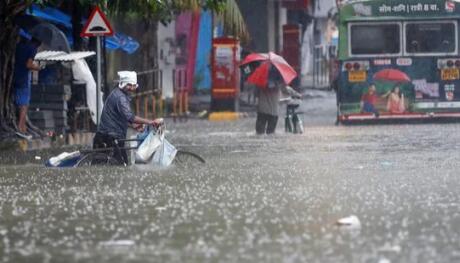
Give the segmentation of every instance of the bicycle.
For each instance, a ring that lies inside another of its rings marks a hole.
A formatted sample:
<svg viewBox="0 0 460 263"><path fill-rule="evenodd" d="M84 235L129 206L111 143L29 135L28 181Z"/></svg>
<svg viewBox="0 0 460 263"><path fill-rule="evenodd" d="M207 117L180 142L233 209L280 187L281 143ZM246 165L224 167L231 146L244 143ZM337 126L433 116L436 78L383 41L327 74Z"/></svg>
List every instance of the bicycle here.
<svg viewBox="0 0 460 263"><path fill-rule="evenodd" d="M84 150L80 151L81 154L79 159L73 167L94 166L105 166L110 165L127 166L128 164L116 158L115 159L116 153L122 150L130 151L138 149L139 146L145 138L138 138L134 139L127 139L115 140L114 143L115 147L111 147L98 149ZM186 150L178 149L174 157L173 164L180 166L184 166L199 165L207 163L204 158L197 154ZM118 147L118 142L137 142L137 146L133 147ZM155 132L164 132L165 127L164 123L157 128L153 127Z"/></svg>
<svg viewBox="0 0 460 263"><path fill-rule="evenodd" d="M291 133L298 134L302 134L304 131L303 123L302 118L298 116L304 113L296 110L300 107L301 100L297 98L288 98L288 103L286 107L285 126L285 131Z"/></svg>

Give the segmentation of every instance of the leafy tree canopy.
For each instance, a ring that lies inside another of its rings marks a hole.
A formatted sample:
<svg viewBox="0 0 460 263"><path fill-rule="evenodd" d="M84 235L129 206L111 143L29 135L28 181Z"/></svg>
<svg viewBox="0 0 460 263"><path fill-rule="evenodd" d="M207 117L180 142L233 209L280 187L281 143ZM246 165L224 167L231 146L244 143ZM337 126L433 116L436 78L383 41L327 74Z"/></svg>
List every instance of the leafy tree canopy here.
<svg viewBox="0 0 460 263"><path fill-rule="evenodd" d="M212 10L216 12L223 12L227 0L133 0L78 0L82 6L92 6L96 5L104 9L111 14L120 14L146 18L151 18L160 20L166 22L172 19L173 15L176 13L187 10L193 10L203 8ZM35 3L40 5L44 5L48 4L53 5L57 5L64 0L25 0L27 4Z"/></svg>
<svg viewBox="0 0 460 263"><path fill-rule="evenodd" d="M236 0L78 0L82 6L90 6L97 5L102 8L110 14L115 15L124 15L130 18L139 18L154 19L160 21L165 24L170 22L177 13L188 10L197 10L201 8L211 10L217 14L217 19L223 23L225 27L226 33L236 36L244 41L248 40L249 36L244 20L235 1ZM34 3L41 5L57 5L65 0L26 0L27 5Z"/></svg>

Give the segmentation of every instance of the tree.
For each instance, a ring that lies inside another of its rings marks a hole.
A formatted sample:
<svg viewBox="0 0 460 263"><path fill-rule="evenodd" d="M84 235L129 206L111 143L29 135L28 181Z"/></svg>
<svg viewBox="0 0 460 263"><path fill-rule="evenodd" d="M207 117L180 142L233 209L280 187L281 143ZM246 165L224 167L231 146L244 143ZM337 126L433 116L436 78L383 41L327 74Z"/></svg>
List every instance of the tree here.
<svg viewBox="0 0 460 263"><path fill-rule="evenodd" d="M248 36L243 20L237 9L238 8L234 0L138 0L134 1L118 0L71 0L74 7L72 12L74 28L73 35L75 39L75 43L78 50L81 43L79 36L81 29L81 19L82 15L81 10L88 9L92 6L97 5L101 7L110 14L114 15L118 14L122 14L129 17L134 17L143 18L152 21L159 21L163 23L167 23L171 21L177 13L187 10L196 10L201 8L213 10L227 27L231 33L244 39ZM2 0L0 3L0 139L6 137L12 136L17 128L15 122L15 114L10 99L13 78L14 66L14 58L17 41L19 37L19 29L14 20L17 15L24 13L31 4L58 6L63 0Z"/></svg>

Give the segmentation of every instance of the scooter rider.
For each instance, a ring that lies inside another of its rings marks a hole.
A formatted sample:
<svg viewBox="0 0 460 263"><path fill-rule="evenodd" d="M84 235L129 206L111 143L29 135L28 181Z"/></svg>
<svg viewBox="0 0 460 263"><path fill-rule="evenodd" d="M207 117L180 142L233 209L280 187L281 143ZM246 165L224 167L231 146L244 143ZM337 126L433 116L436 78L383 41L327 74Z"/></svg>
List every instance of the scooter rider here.
<svg viewBox="0 0 460 263"><path fill-rule="evenodd" d="M125 143L118 140L125 139L129 123L136 128L144 124L158 126L163 122L162 118L153 120L146 119L135 115L130 108L130 104L131 98L128 93L134 92L138 88L137 79L137 73L133 71L120 71L118 73L119 81L118 88L115 88L108 96L104 105L99 125L93 141L93 149L104 148L112 148L117 144L119 148L123 148ZM115 151L114 156L120 163L128 163L127 153L126 150L120 149L119 151Z"/></svg>

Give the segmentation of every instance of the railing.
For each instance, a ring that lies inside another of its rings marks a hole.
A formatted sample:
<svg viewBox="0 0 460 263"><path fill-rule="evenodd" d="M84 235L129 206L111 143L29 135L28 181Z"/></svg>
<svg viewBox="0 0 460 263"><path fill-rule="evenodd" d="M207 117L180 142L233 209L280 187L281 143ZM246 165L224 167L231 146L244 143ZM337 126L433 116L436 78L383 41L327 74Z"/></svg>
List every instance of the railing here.
<svg viewBox="0 0 460 263"><path fill-rule="evenodd" d="M151 119L163 116L164 114L164 102L162 98L163 75L161 70L157 69L153 69L141 72L138 72L138 78L139 88L133 96L134 100L135 108L136 115Z"/></svg>
<svg viewBox="0 0 460 263"><path fill-rule="evenodd" d="M187 69L183 68L173 70L173 104L172 115L175 121L177 117L182 119L187 117L189 112L189 92L188 88Z"/></svg>
<svg viewBox="0 0 460 263"><path fill-rule="evenodd" d="M329 88L331 85L331 64L336 56L336 45L316 45L314 49L313 78L313 86L316 88Z"/></svg>
<svg viewBox="0 0 460 263"><path fill-rule="evenodd" d="M162 96L163 92L163 74L161 70L157 69L150 70L138 73L138 82L140 87L138 91L133 95L135 111L136 115L151 119L160 117L164 117L168 115L168 108L172 114L170 114L176 121L176 117L182 118L188 116L189 108L189 92L187 82L187 72L185 68L183 69L177 69L173 71L173 96L170 107L169 106Z"/></svg>

